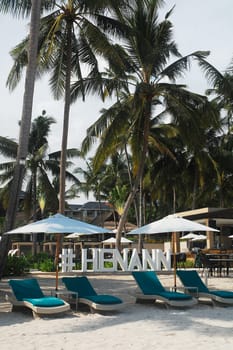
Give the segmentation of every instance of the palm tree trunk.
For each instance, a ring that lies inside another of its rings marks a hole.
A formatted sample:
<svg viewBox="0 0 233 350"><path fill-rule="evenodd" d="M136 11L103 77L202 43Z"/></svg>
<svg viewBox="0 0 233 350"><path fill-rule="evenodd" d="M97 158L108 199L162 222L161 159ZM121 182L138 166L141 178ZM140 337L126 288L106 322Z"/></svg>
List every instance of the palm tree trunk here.
<svg viewBox="0 0 233 350"><path fill-rule="evenodd" d="M21 190L26 158L28 151L28 144L31 124L31 120L33 100L35 79L37 63L38 40L40 23L41 0L32 0L30 27L30 32L28 56L28 64L26 72L24 96L23 99L23 105L20 129L19 143L13 180L11 188L5 223L5 231L8 231L14 227L19 199L19 195ZM0 278L2 277L10 244L10 237L7 235L2 238L0 245Z"/></svg>
<svg viewBox="0 0 233 350"><path fill-rule="evenodd" d="M194 210L196 207L196 197L197 193L198 177L198 172L196 167L195 169L194 177L193 192L192 206L192 210Z"/></svg>
<svg viewBox="0 0 233 350"><path fill-rule="evenodd" d="M142 177L140 181L139 199L139 226L142 226L143 222L142 217L143 208L142 195ZM139 235L138 242L138 251L140 255L142 253L143 245L143 235Z"/></svg>
<svg viewBox="0 0 233 350"><path fill-rule="evenodd" d="M172 187L173 195L173 213L177 212L176 211L176 190L175 186Z"/></svg>
<svg viewBox="0 0 233 350"><path fill-rule="evenodd" d="M71 38L72 28L71 23L67 22L67 32L66 63L66 69L65 92L65 100L64 109L63 126L63 130L61 151L60 172L59 195L59 213L64 214L65 212L65 181L66 167L67 149L67 145L69 125L69 119L71 99L70 87L71 77L71 61L72 57ZM58 268L59 256L61 248L62 242L62 235L57 233L56 242L57 240L55 257L56 275L56 291L58 288Z"/></svg>
<svg viewBox="0 0 233 350"><path fill-rule="evenodd" d="M138 190L139 185L143 175L145 162L148 148L148 143L149 129L151 113L151 100L150 100L148 101L147 102L147 109L145 112L145 121L144 126L143 141L143 145L137 174L136 175L134 184L124 206L123 214L121 215L120 219L116 236L116 247L119 251L121 247L121 233L125 224L130 206Z"/></svg>
<svg viewBox="0 0 233 350"><path fill-rule="evenodd" d="M126 157L127 163L127 168L129 180L131 190L133 186L132 185L132 178L131 174L130 167L129 157L127 149L126 144L124 144L124 149ZM138 212L137 203L134 197L134 206L136 221L137 225L139 225L139 216Z"/></svg>
<svg viewBox="0 0 233 350"><path fill-rule="evenodd" d="M36 167L33 167L32 182L32 199L33 221L36 221L37 217L37 193L36 195L37 187L37 172ZM37 252L37 234L35 233L33 234L32 235L32 240L33 244L32 251L32 255L35 255Z"/></svg>
<svg viewBox="0 0 233 350"><path fill-rule="evenodd" d="M67 42L66 53L67 57L66 64L66 69L65 92L65 102L64 106L63 129L62 142L61 151L60 172L59 205L59 212L64 215L65 209L65 181L66 167L67 149L67 145L69 125L69 119L71 99L70 85L71 79L71 58L72 54L71 41L71 32L72 28L70 23L68 21L67 26Z"/></svg>

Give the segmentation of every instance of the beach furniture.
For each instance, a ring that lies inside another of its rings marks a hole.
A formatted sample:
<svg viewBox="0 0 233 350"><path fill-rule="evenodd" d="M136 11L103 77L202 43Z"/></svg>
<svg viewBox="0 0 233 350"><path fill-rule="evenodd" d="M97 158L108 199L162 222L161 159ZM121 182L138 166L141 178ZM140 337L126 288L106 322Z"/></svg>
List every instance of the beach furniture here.
<svg viewBox="0 0 233 350"><path fill-rule="evenodd" d="M86 276L82 276L80 277L63 277L62 280L68 291L72 291L78 294L78 302L84 304L88 305L92 311L113 311L117 310L122 307L123 304L121 299L117 297L112 295L102 294L97 294L90 282Z"/></svg>
<svg viewBox="0 0 233 350"><path fill-rule="evenodd" d="M156 273L153 271L133 271L132 274L139 288L140 292L136 292L136 302L145 301L145 300L154 302L158 301L164 303L166 307L172 306L175 307L189 307L197 304L197 300L190 295L179 292L167 290L165 289L158 278Z"/></svg>
<svg viewBox="0 0 233 350"><path fill-rule="evenodd" d="M186 291L190 293L190 294L195 293L198 299L202 298L206 298L215 303L215 302L227 305L233 305L233 292L229 291L221 290L210 290L202 280L198 274L196 270L177 270L177 274L184 287Z"/></svg>
<svg viewBox="0 0 233 350"><path fill-rule="evenodd" d="M70 305L62 299L51 296L45 296L40 287L38 281L34 278L30 279L16 280L18 279L9 280L9 284L12 290L13 295L7 298L12 303L13 307L26 307L32 310L34 316L41 315L50 315L64 312L70 310Z"/></svg>

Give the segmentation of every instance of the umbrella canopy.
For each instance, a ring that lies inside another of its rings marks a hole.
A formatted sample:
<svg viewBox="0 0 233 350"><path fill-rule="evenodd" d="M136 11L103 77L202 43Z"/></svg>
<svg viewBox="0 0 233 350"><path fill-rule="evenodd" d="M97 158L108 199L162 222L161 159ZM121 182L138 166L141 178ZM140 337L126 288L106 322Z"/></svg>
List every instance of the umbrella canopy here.
<svg viewBox="0 0 233 350"><path fill-rule="evenodd" d="M116 238L114 237L110 237L112 238L107 239L101 242L104 243L106 243L113 244L111 243L115 244L116 242ZM121 237L121 243L123 244L127 244L132 243L132 241L124 237Z"/></svg>
<svg viewBox="0 0 233 350"><path fill-rule="evenodd" d="M149 224L133 230L127 233L128 234L136 235L137 234L152 234L165 233L172 232L174 237L175 232L183 232L188 231L186 232L199 231L211 231L218 232L219 230L206 226L190 220L188 220L173 214L174 215L169 215L159 220L153 222ZM174 254L173 264L174 270L174 287L176 291L176 254ZM175 237L174 239L173 241L175 241Z"/></svg>
<svg viewBox="0 0 233 350"><path fill-rule="evenodd" d="M133 230L127 233L128 234L136 235L137 234L148 234L165 233L169 232L202 231L210 231L219 232L219 230L206 226L190 220L185 219L181 217L174 215L169 215L161 219Z"/></svg>
<svg viewBox="0 0 233 350"><path fill-rule="evenodd" d="M181 237L180 236L180 240L191 240L200 236L192 232L189 232L189 233Z"/></svg>
<svg viewBox="0 0 233 350"><path fill-rule="evenodd" d="M198 235L198 236L192 239L192 241L198 241L205 240L208 238L204 235Z"/></svg>
<svg viewBox="0 0 233 350"><path fill-rule="evenodd" d="M56 214L49 217L29 224L24 226L19 227L3 234L21 234L44 233L71 233L78 232L84 234L110 233L112 233L112 231L101 227L89 224L85 222L70 218L60 214Z"/></svg>
<svg viewBox="0 0 233 350"><path fill-rule="evenodd" d="M64 238L67 239L73 239L81 237L79 236L84 236L89 234L75 232L73 233L69 234Z"/></svg>
<svg viewBox="0 0 233 350"><path fill-rule="evenodd" d="M79 232L85 234L110 233L113 233L110 230L97 226L89 224L88 223L73 219L60 214L56 214L49 217L29 224L24 226L19 227L3 234L21 234L44 233L53 233L57 235L56 254L55 258L56 270L56 290L58 290L58 266L59 254L61 247L60 238L62 234L68 233Z"/></svg>

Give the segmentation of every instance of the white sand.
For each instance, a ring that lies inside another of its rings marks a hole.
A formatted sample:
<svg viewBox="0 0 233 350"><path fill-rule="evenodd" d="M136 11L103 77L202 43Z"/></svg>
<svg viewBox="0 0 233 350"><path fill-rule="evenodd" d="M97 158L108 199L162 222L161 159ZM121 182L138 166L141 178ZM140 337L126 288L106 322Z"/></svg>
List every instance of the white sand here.
<svg viewBox="0 0 233 350"><path fill-rule="evenodd" d="M42 350L46 349L61 350L84 350L135 349L133 350L168 349L179 350L184 349L207 350L233 350L233 307L212 306L207 304L200 304L188 309L167 309L161 305L135 304L134 292L136 285L131 276L122 274L112 275L88 275L89 279L98 292L113 294L122 298L126 305L120 312L102 315L97 313L92 314L86 309L80 308L77 312L73 311L58 317L46 317L39 319L33 319L31 313L27 314L20 312L11 312L8 303L3 302L3 295L9 291L7 280L0 281L1 300L0 305L0 350L22 350ZM208 281L210 288L233 290L233 274L229 277L211 277ZM54 279L48 276L36 275L43 290L54 289ZM159 275L161 280L165 286L172 286L173 278L167 275Z"/></svg>

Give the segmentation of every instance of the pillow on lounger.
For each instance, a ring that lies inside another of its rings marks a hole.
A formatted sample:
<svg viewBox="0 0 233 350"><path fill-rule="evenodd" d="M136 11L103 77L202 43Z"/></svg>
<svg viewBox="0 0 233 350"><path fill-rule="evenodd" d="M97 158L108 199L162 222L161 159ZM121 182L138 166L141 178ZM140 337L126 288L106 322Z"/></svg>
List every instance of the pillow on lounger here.
<svg viewBox="0 0 233 350"><path fill-rule="evenodd" d="M188 300L192 299L192 296L191 295L175 292L168 292L170 291L166 292L158 293L158 295L160 295L168 299L169 300L175 300L179 301Z"/></svg>
<svg viewBox="0 0 233 350"><path fill-rule="evenodd" d="M26 279L24 280L10 280L9 283L14 293L17 300L21 301L25 298L41 298L45 297L36 279Z"/></svg>
<svg viewBox="0 0 233 350"><path fill-rule="evenodd" d="M94 303L101 304L110 305L114 304L118 304L122 303L122 300L119 298L114 296L108 295L94 295L92 296L88 295L86 296L82 296L82 298L87 299L94 302Z"/></svg>
<svg viewBox="0 0 233 350"><path fill-rule="evenodd" d="M27 301L34 305L34 306L45 307L53 307L60 306L64 305L64 301L58 298L54 297L44 297L42 298L24 298L23 301Z"/></svg>

